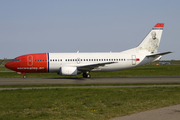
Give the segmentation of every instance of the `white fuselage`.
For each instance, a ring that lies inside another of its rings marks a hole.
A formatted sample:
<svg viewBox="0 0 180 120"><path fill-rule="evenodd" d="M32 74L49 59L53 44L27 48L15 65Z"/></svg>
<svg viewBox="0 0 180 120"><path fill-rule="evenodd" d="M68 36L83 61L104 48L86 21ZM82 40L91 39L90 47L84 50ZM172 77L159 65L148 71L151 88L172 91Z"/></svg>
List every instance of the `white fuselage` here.
<svg viewBox="0 0 180 120"><path fill-rule="evenodd" d="M68 67L74 67L85 66L100 63L115 62L112 64L107 64L104 66L99 66L98 68L94 68L94 69L90 71L114 71L126 69L136 67L153 61L155 59L147 59L145 60L146 55L140 54L124 54L120 52L115 52L117 53L49 53L49 72L58 72L60 68L65 66Z"/></svg>

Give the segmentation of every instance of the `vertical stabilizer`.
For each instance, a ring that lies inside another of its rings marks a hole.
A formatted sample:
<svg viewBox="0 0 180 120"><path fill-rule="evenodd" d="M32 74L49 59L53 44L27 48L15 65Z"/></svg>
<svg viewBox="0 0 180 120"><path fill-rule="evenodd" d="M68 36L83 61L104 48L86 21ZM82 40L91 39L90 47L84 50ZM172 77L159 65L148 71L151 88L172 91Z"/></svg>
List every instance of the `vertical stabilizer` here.
<svg viewBox="0 0 180 120"><path fill-rule="evenodd" d="M157 23L154 27L140 44L137 48L138 52L140 52L154 54L158 52L159 45L161 38L163 30L164 24L165 23Z"/></svg>

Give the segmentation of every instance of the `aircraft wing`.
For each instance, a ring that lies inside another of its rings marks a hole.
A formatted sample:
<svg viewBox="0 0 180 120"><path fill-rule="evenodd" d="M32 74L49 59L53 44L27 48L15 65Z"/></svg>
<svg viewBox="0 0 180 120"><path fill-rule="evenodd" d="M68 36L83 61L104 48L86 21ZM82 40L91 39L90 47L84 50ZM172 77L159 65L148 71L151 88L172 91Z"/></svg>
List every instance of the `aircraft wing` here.
<svg viewBox="0 0 180 120"><path fill-rule="evenodd" d="M106 62L104 63L90 64L89 65L79 66L76 68L80 71L91 71L93 69L97 68L101 66L106 66L104 65L116 63L117 62Z"/></svg>
<svg viewBox="0 0 180 120"><path fill-rule="evenodd" d="M154 57L161 56L167 54L172 53L174 52L170 51L168 52L158 53L156 54L148 55L145 57Z"/></svg>

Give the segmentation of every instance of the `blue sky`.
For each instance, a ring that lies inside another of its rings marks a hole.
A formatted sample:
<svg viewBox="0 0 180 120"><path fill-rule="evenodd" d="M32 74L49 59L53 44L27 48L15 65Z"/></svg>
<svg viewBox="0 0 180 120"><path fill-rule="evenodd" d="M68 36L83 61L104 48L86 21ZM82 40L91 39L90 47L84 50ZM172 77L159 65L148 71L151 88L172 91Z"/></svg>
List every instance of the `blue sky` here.
<svg viewBox="0 0 180 120"><path fill-rule="evenodd" d="M79 50L81 52L118 52L135 47L139 44L153 27L157 22L165 23L164 29L159 49L159 52L174 51L174 53L163 56L162 60L172 60L170 59L180 60L180 44L179 40L180 16L180 8L179 10L180 1L176 0L155 0L147 1L137 0L135 1L125 0L126 1L118 0L55 0L5 0L0 0L0 44L1 42L0 51L0 59L7 58L14 58L23 54L51 52L75 52Z"/></svg>

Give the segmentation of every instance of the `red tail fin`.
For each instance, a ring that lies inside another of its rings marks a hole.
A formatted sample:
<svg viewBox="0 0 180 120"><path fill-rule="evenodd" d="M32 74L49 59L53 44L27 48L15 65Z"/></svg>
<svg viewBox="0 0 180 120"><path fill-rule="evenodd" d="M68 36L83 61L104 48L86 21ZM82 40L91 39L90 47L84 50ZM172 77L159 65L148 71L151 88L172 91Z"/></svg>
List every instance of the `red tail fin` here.
<svg viewBox="0 0 180 120"><path fill-rule="evenodd" d="M163 28L164 27L164 23L158 23L153 27L156 28Z"/></svg>

